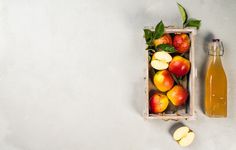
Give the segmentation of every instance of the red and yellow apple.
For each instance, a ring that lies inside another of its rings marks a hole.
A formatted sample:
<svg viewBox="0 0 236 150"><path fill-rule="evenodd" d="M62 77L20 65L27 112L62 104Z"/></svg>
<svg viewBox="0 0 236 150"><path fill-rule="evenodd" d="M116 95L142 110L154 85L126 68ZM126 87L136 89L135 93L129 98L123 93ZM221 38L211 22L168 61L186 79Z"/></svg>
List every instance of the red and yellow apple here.
<svg viewBox="0 0 236 150"><path fill-rule="evenodd" d="M158 71L154 76L153 81L154 85L158 88L156 89L160 90L161 92L165 92L169 90L173 87L174 83L174 80L168 70L161 70L163 71Z"/></svg>
<svg viewBox="0 0 236 150"><path fill-rule="evenodd" d="M157 45L166 44L172 45L172 39L170 35L169 34L165 34L159 38L154 40L153 43L155 47L159 46Z"/></svg>
<svg viewBox="0 0 236 150"><path fill-rule="evenodd" d="M173 39L173 45L178 52L180 53L184 53L188 51L190 47L190 40L189 36L185 33L180 33L182 34L176 34Z"/></svg>
<svg viewBox="0 0 236 150"><path fill-rule="evenodd" d="M190 61L186 59L183 57L179 56L175 56L169 64L169 71L174 74L178 77L186 75L189 72L190 68Z"/></svg>
<svg viewBox="0 0 236 150"><path fill-rule="evenodd" d="M150 111L153 113L159 113L164 111L167 107L169 103L168 97L166 95L159 93L155 93L150 99L149 106L150 104Z"/></svg>
<svg viewBox="0 0 236 150"><path fill-rule="evenodd" d="M187 100L189 94L188 93L188 92L183 86L179 85L175 85L172 89L167 92L167 97L169 98L173 105L177 106L181 106L181 105L185 104L185 103Z"/></svg>

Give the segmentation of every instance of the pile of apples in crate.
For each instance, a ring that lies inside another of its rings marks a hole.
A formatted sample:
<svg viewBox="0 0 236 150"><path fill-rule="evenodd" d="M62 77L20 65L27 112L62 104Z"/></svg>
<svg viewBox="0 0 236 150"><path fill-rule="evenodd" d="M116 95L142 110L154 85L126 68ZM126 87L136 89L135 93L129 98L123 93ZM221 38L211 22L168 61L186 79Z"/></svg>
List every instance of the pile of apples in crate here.
<svg viewBox="0 0 236 150"><path fill-rule="evenodd" d="M148 46L147 49L149 52L149 67L150 65L153 73L149 73L149 78L154 85L155 85L156 89L153 94L150 95L149 107L151 113L160 113L165 112L170 104L171 108L176 110L180 107L185 105L187 100L189 96L189 92L187 86L187 82L191 64L189 60L189 51L191 43L188 33L164 33L164 25L162 20L156 27L154 32L148 29L144 29L146 42Z"/></svg>

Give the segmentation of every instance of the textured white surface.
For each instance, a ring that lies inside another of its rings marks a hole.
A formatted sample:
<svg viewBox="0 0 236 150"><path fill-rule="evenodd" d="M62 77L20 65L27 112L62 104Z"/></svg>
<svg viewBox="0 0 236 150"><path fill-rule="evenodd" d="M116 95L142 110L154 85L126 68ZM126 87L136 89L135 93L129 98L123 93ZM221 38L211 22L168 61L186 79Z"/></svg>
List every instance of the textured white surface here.
<svg viewBox="0 0 236 150"><path fill-rule="evenodd" d="M89 150L93 149L102 150L176 150L181 149L172 139L168 131L175 122L166 122L158 120L144 121L142 117L142 112L144 108L144 76L145 72L144 43L142 27L149 25L154 25L162 19L168 25L180 25L181 21L175 0L144 0L140 1L134 0L48 0L0 0L0 150ZM236 1L232 0L225 1L219 0L186 0L181 2L191 15L202 20L202 26L197 38L197 56L196 60L198 71L196 107L198 117L197 121L183 122L196 132L196 141L187 149L202 150L236 150L236 145L234 141L236 134L236 105L235 101L236 73L235 59L236 55L235 28ZM225 47L225 53L223 60L229 83L228 88L229 115L227 119L210 119L204 116L201 110L204 69L206 54L204 47L205 39L211 38L211 33L223 40Z"/></svg>

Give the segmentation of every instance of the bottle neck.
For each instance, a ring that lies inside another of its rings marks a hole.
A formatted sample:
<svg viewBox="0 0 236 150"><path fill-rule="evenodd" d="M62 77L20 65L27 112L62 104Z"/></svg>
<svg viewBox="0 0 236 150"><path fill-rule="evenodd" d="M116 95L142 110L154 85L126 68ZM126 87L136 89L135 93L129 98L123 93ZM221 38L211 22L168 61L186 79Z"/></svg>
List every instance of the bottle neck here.
<svg viewBox="0 0 236 150"><path fill-rule="evenodd" d="M212 62L215 64L216 63L220 65L221 65L221 56L219 55L210 55L211 59L211 63Z"/></svg>
<svg viewBox="0 0 236 150"><path fill-rule="evenodd" d="M209 52L208 51L208 55L213 56L219 56L219 57L223 55L223 51L219 49L221 48L218 47L216 48L211 48Z"/></svg>
<svg viewBox="0 0 236 150"><path fill-rule="evenodd" d="M220 67L221 65L222 67L221 56L222 56L220 52L221 51L211 52L209 50L209 54L207 55L209 55L209 59L210 63L216 65Z"/></svg>
<svg viewBox="0 0 236 150"><path fill-rule="evenodd" d="M209 44L209 50L208 55L215 56L223 56L224 52L223 48L222 43L218 41L215 41Z"/></svg>
<svg viewBox="0 0 236 150"><path fill-rule="evenodd" d="M217 42L212 42L210 45L208 54L210 57L210 59L211 63L216 64L214 65L220 66L222 65L221 61L221 57L223 54L223 49L221 47L220 42L216 41Z"/></svg>

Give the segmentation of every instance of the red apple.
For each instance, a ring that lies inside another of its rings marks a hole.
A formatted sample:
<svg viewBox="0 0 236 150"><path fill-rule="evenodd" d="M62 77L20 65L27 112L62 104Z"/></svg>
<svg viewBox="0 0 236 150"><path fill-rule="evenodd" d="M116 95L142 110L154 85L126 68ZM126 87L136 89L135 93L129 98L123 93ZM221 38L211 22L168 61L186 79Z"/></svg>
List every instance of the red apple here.
<svg viewBox="0 0 236 150"><path fill-rule="evenodd" d="M183 86L179 85L175 85L172 89L167 92L167 97L169 98L173 105L178 106L185 104L186 101L188 97L188 92Z"/></svg>
<svg viewBox="0 0 236 150"><path fill-rule="evenodd" d="M173 87L174 83L174 80L168 70L161 70L163 71L158 71L154 76L153 80L154 84L157 88L159 90L162 92L165 92L169 90Z"/></svg>
<svg viewBox="0 0 236 150"><path fill-rule="evenodd" d="M159 38L154 40L153 43L156 47L159 45L163 44L167 44L172 45L172 39L170 35L168 34L164 34L163 36Z"/></svg>
<svg viewBox="0 0 236 150"><path fill-rule="evenodd" d="M173 45L178 52L180 53L184 53L188 51L190 47L190 40L189 36L185 33L180 33L182 34L176 34L173 39Z"/></svg>
<svg viewBox="0 0 236 150"><path fill-rule="evenodd" d="M179 77L182 76L186 75L189 72L190 68L190 61L180 56L175 56L172 60L169 65L169 71Z"/></svg>
<svg viewBox="0 0 236 150"><path fill-rule="evenodd" d="M159 93L155 93L150 99L150 103L149 101L150 107L150 111L153 113L159 113L164 111L167 107L169 103L168 97L166 95Z"/></svg>

